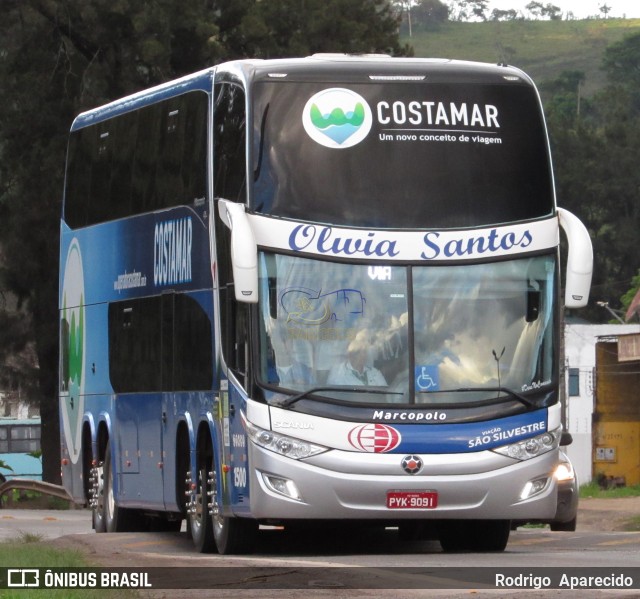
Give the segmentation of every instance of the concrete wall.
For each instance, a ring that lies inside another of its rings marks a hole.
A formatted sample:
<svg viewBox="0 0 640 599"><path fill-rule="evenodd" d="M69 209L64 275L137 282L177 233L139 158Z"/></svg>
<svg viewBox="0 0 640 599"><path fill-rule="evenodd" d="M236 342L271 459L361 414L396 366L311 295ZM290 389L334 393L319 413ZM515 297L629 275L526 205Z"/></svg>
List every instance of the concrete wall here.
<svg viewBox="0 0 640 599"><path fill-rule="evenodd" d="M640 333L640 325L619 325L613 324L601 325L579 324L566 324L565 329L565 386L567 428L573 437L573 443L566 449L577 473L579 485L591 481L593 474L593 430L592 425L595 406L595 386L596 346L599 337L612 336L634 333ZM572 367L579 369L579 396L569 396L569 371Z"/></svg>

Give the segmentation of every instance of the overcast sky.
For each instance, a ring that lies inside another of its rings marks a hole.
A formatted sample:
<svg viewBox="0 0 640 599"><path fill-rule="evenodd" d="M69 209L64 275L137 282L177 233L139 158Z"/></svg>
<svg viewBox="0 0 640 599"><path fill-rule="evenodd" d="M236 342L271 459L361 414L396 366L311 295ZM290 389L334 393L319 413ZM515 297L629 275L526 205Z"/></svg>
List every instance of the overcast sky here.
<svg viewBox="0 0 640 599"><path fill-rule="evenodd" d="M640 1L635 0L536 0L545 5L549 3L559 7L564 14L569 11L573 12L576 18L584 18L596 15L601 15L599 7L605 4L610 7L609 17L622 18L622 17L633 18L640 18ZM532 0L490 0L489 5L489 15L494 8L506 10L511 9L521 10L526 13L523 8Z"/></svg>

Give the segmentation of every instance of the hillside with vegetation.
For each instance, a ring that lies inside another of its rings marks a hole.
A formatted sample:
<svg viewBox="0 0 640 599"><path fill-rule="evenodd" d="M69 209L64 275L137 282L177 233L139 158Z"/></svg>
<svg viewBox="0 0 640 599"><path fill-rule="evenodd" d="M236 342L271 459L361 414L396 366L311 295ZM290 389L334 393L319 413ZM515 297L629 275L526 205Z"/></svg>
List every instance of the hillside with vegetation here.
<svg viewBox="0 0 640 599"><path fill-rule="evenodd" d="M521 68L539 83L556 79L565 71L582 71L585 76L582 90L585 96L589 96L606 84L606 75L601 68L603 53L608 46L633 33L640 33L640 19L541 20L520 20L472 22L447 21L430 29L414 28L410 38L405 30L401 36L401 41L412 46L416 57L447 58L474 60L493 63L504 62Z"/></svg>
<svg viewBox="0 0 640 599"><path fill-rule="evenodd" d="M521 68L533 78L540 90L546 114L552 148L558 203L580 217L589 229L594 246L595 264L590 307L579 314L595 322L607 321L612 317L597 304L605 300L624 317L640 285L640 172L636 166L640 150L640 19L534 20L518 18L509 20L487 20L475 22L442 20L438 23L413 25L411 37L407 34L406 19L401 30L401 42L411 46L416 57L448 58L497 63L504 62ZM638 313L630 321L637 322Z"/></svg>

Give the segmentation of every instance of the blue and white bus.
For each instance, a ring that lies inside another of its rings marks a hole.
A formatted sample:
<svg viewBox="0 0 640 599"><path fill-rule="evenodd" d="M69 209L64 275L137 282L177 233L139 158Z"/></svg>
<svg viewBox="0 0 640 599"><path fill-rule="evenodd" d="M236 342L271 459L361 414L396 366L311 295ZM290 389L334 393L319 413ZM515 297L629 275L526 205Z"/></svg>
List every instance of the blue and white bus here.
<svg viewBox="0 0 640 599"><path fill-rule="evenodd" d="M292 525L324 520L397 526L406 534L436 534L445 550L501 551L507 544L511 520L550 519L556 513L558 484L554 477L562 430L560 392L560 287L565 286L565 306L578 307L587 303L593 263L590 236L576 217L556 207L549 144L538 92L528 76L514 67L463 62L369 56L318 55L303 59L231 61L78 115L71 128L61 229L60 280L62 479L71 496L92 506L96 532L147 528L178 529L184 518L197 551L250 552L261 523ZM560 228L568 239L566 276L560 277Z"/></svg>
<svg viewBox="0 0 640 599"><path fill-rule="evenodd" d="M24 478L38 480L42 480L42 464L40 456L41 448L41 418L0 417L0 484L9 480Z"/></svg>

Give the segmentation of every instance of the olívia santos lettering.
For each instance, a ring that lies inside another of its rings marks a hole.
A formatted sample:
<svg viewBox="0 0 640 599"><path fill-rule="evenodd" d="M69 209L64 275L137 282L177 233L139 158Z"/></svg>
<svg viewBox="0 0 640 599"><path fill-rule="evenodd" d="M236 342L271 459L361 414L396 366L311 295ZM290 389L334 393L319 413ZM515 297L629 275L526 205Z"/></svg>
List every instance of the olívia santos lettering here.
<svg viewBox="0 0 640 599"><path fill-rule="evenodd" d="M328 226L299 225L294 227L289 236L289 247L295 251L310 251L314 253L377 258L395 258L400 254L397 239L381 238L380 234L368 232L365 238L352 236L340 236L340 232ZM459 238L449 238L444 243L440 242L441 233L430 231L423 236L424 250L420 254L420 258L424 260L458 257L470 258L487 253L491 254L506 253L510 251L529 247L533 241L533 236L529 229L516 231L508 229L500 230L495 228L486 232L478 231L473 235L461 232Z"/></svg>

